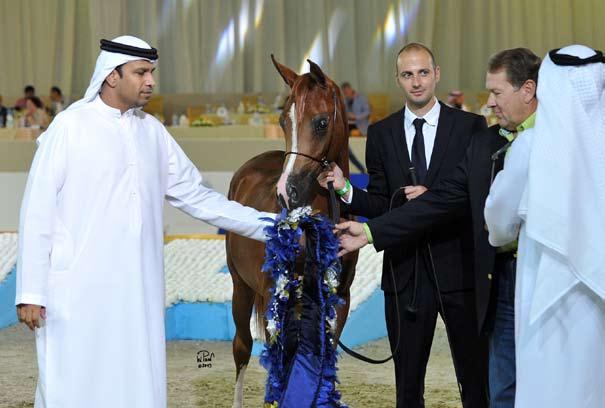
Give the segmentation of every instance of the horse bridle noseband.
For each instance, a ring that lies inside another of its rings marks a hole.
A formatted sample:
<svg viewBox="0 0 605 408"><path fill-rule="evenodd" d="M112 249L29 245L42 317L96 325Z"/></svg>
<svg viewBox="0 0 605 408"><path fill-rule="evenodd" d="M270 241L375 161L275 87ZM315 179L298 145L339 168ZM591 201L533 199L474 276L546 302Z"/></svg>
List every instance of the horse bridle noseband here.
<svg viewBox="0 0 605 408"><path fill-rule="evenodd" d="M302 156L311 160L319 164L324 170L330 167L329 161L328 161L326 156L325 155L322 159L318 159L312 156L303 153L291 151L284 153L284 158L288 156L289 155L297 155Z"/></svg>

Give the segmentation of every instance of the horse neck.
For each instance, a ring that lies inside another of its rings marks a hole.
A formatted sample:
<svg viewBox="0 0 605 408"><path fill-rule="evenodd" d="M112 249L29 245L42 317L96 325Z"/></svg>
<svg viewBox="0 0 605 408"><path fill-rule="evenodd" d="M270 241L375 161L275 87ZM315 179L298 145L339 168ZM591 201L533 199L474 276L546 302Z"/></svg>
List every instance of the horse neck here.
<svg viewBox="0 0 605 408"><path fill-rule="evenodd" d="M340 117L343 119L341 128L341 132L338 136L340 144L339 151L336 161L336 163L342 171L344 176L348 178L350 174L349 163L349 131L346 113L346 109L344 108L344 104L340 103L339 109Z"/></svg>
<svg viewBox="0 0 605 408"><path fill-rule="evenodd" d="M348 178L350 174L349 163L349 153L348 138L346 138L342 148L341 147L340 153L336 161L336 163L343 172L344 176Z"/></svg>
<svg viewBox="0 0 605 408"><path fill-rule="evenodd" d="M350 174L349 163L349 133L348 126L347 122L343 122L341 127L341 131L336 137L336 148L338 152L335 162L342 171L344 176L348 178ZM341 117L346 118L346 111L343 109L340 110Z"/></svg>

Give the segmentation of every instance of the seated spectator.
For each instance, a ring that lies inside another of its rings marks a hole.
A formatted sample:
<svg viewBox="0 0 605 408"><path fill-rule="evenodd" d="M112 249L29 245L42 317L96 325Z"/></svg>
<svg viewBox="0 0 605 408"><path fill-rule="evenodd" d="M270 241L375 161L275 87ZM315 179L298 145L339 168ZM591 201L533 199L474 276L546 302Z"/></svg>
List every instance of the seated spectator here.
<svg viewBox="0 0 605 408"><path fill-rule="evenodd" d="M348 82L341 83L341 89L345 97L346 106L349 124L349 130L358 129L364 136L367 135L367 129L369 124L370 108L366 97L356 92Z"/></svg>
<svg viewBox="0 0 605 408"><path fill-rule="evenodd" d="M18 111L25 109L26 105L27 98L30 97L34 97L35 95L35 88L31 85L27 85L24 89L24 96L18 99L15 104L14 108Z"/></svg>
<svg viewBox="0 0 605 408"><path fill-rule="evenodd" d="M50 123L50 119L44 108L43 104L39 98L35 96L31 96L26 99L25 115L21 119L21 127L37 127L41 129L46 129Z"/></svg>
<svg viewBox="0 0 605 408"><path fill-rule="evenodd" d="M50 115L54 117L57 114L65 109L66 105L60 88L56 86L53 86L50 91L50 97L51 103L48 110Z"/></svg>
<svg viewBox="0 0 605 408"><path fill-rule="evenodd" d="M464 95L462 91L458 90L451 90L448 95L448 97L446 103L448 106L465 111L469 111L469 109L464 103Z"/></svg>
<svg viewBox="0 0 605 408"><path fill-rule="evenodd" d="M3 99L1 94L0 97L0 127L6 127L6 121L8 112L7 108L3 105Z"/></svg>

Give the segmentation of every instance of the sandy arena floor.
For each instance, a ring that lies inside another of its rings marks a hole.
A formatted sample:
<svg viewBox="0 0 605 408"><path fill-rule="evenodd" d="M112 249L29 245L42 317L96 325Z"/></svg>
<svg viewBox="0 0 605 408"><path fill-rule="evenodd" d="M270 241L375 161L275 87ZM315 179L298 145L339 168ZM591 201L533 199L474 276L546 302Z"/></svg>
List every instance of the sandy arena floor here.
<svg viewBox="0 0 605 408"><path fill-rule="evenodd" d="M231 342L172 341L168 345L168 406L176 408L199 407L220 408L231 407L235 372L231 354ZM18 325L0 331L0 408L18 408L33 407L34 392L37 373L35 357L34 335L24 326ZM395 399L393 366L391 362L378 366L370 365L344 355L339 361L339 375L342 384L339 388L343 395L343 401L353 408L393 407ZM427 374L425 395L427 408L444 408L461 407L451 360L442 323L438 325ZM245 390L245 407L261 407L264 389L265 370L258 364L258 359L254 357L246 373ZM388 355L388 345L385 338L360 348L363 353L378 358ZM207 350L216 354L211 368L198 368L196 358L198 350Z"/></svg>

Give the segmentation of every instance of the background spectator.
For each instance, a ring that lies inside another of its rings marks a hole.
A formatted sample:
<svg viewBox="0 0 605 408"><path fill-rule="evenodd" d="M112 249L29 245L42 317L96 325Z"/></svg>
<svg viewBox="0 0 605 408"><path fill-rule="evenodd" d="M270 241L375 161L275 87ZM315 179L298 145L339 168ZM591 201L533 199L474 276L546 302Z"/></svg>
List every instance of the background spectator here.
<svg viewBox="0 0 605 408"><path fill-rule="evenodd" d="M50 116L54 116L60 112L65 109L65 102L60 88L56 86L53 86L50 91L50 98L51 102L48 109Z"/></svg>
<svg viewBox="0 0 605 408"><path fill-rule="evenodd" d="M25 114L21 120L22 127L38 127L42 129L47 128L50 122L50 119L44 108L43 104L39 98L35 96L26 97Z"/></svg>
<svg viewBox="0 0 605 408"><path fill-rule="evenodd" d="M370 108L366 97L360 94L354 89L352 87L350 83L346 82L341 84L341 89L344 95L347 108L347 112L349 124L349 130L357 128L365 136L367 133L367 129L369 124Z"/></svg>
<svg viewBox="0 0 605 408"><path fill-rule="evenodd" d="M8 112L7 108L3 105L3 99L1 94L0 97L0 127L6 127L6 121Z"/></svg>
<svg viewBox="0 0 605 408"><path fill-rule="evenodd" d="M469 111L469 109L464 103L464 94L461 90L454 89L449 92L446 102L448 106L465 111Z"/></svg>
<svg viewBox="0 0 605 408"><path fill-rule="evenodd" d="M15 104L15 109L17 110L21 110L25 108L26 106L26 102L28 97L34 97L35 95L35 90L34 86L30 85L26 85L24 89L24 96L17 100Z"/></svg>

